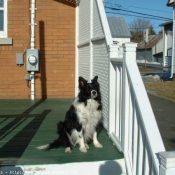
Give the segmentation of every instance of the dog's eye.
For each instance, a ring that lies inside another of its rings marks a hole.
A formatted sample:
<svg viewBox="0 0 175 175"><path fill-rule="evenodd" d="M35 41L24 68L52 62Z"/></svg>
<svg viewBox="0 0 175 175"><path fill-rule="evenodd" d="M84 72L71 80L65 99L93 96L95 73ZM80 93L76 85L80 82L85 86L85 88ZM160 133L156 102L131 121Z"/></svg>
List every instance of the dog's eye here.
<svg viewBox="0 0 175 175"><path fill-rule="evenodd" d="M88 90L91 90L91 86L89 84L87 87Z"/></svg>

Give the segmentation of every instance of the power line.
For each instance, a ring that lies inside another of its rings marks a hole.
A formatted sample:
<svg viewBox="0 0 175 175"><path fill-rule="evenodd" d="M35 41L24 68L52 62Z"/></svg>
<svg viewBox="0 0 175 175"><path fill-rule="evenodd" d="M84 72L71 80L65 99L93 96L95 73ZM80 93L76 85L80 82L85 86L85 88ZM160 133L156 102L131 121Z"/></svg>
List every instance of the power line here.
<svg viewBox="0 0 175 175"><path fill-rule="evenodd" d="M109 2L109 0L104 4L106 4L115 5L120 8L123 7L121 8L127 9L131 8L130 7L142 9L153 11L157 11L165 13L168 13L173 14L171 12L162 10L154 9L141 7L135 6L129 6L124 8L124 7L121 6L123 5Z"/></svg>
<svg viewBox="0 0 175 175"><path fill-rule="evenodd" d="M105 6L106 9L109 9L115 11L122 11L136 14L140 15L144 15L143 16L144 19L145 17L144 16L148 16L153 18L151 19L162 20L172 20L169 18L167 18L159 16L152 15L138 12L133 11L129 10L126 10L118 8L111 7Z"/></svg>
<svg viewBox="0 0 175 175"><path fill-rule="evenodd" d="M165 19L163 19L151 17L142 16L129 14L117 12L118 13L112 12L110 12L106 11L106 13L114 14L118 14L127 16L131 16L143 18L149 19L158 20L165 21Z"/></svg>
<svg viewBox="0 0 175 175"><path fill-rule="evenodd" d="M170 12L162 10L152 9L140 7L133 6L128 6L127 10L129 7L131 7L136 8L149 10L152 11L157 11L165 13L169 13L173 14Z"/></svg>

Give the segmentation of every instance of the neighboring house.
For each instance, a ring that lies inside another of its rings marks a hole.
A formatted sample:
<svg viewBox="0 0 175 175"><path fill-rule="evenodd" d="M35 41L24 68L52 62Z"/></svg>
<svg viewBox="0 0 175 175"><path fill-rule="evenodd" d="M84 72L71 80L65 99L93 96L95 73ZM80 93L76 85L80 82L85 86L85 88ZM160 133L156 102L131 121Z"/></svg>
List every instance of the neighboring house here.
<svg viewBox="0 0 175 175"><path fill-rule="evenodd" d="M172 44L173 42L172 52L171 67L171 78L173 75L174 72L175 74L175 0L168 0L167 5L167 6L172 7L173 7L173 20L172 25L173 37L173 41Z"/></svg>
<svg viewBox="0 0 175 175"><path fill-rule="evenodd" d="M128 42L130 42L131 35L126 23L123 17L118 17L114 16L116 17L112 16L114 17L107 17L109 25L109 26L113 40L114 43L117 43L121 45L122 44Z"/></svg>
<svg viewBox="0 0 175 175"><path fill-rule="evenodd" d="M163 38L161 34L157 35L150 35L148 39L148 41L145 46L145 42L143 41L138 44L137 49L137 58L135 59L140 60L144 60L146 55L146 60L150 62L157 62L162 63L163 61ZM146 50L145 48L146 45Z"/></svg>
<svg viewBox="0 0 175 175"><path fill-rule="evenodd" d="M164 47L163 54L163 66L171 67L172 61L172 47L173 39L172 35L173 37L172 26L173 22L172 20L161 24L160 26L162 26L163 36L163 49Z"/></svg>
<svg viewBox="0 0 175 175"><path fill-rule="evenodd" d="M38 72L36 72L36 98L46 97L51 98L59 98L63 97L66 98L75 96L75 29L76 1L58 0L47 1L45 0L36 0L36 38L36 48L39 49L40 68ZM31 5L31 1L21 0L0 0L0 78L0 99L26 98L30 98L30 90L26 84L25 75L28 74L25 65L26 63L25 50L30 48L30 20L31 16L30 11ZM18 66L16 63L16 53L24 53L24 65Z"/></svg>
<svg viewBox="0 0 175 175"><path fill-rule="evenodd" d="M127 25L123 17L111 16L113 17L107 17L108 22L109 26L113 41L113 43L118 45L119 46L118 50L118 54L120 54L117 56L122 57L123 55L123 49L122 44L125 43L130 42L131 35Z"/></svg>

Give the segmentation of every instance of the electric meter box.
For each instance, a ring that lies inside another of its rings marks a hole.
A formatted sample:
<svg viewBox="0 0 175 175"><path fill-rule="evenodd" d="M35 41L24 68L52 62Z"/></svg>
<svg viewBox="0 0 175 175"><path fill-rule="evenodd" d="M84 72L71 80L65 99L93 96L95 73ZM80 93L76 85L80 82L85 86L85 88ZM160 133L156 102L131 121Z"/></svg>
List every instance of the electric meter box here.
<svg viewBox="0 0 175 175"><path fill-rule="evenodd" d="M26 54L26 65L27 71L39 71L39 50L37 49L27 49Z"/></svg>

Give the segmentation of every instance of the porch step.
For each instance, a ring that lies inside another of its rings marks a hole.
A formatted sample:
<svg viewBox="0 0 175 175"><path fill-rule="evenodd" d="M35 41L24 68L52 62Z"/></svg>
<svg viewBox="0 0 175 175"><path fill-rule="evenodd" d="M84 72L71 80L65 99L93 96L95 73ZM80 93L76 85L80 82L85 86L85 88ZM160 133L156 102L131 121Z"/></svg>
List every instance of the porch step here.
<svg viewBox="0 0 175 175"><path fill-rule="evenodd" d="M123 154L117 150L117 149L109 138L106 131L103 127L100 127L99 134L99 141L103 146L102 150L95 148L93 144L88 145L90 148L87 153L80 153L78 146L72 149L72 153L66 154L65 152L65 148L60 148L47 151L41 151L36 149L37 146L43 145L51 142L57 138L56 129L56 125L59 121L64 119L64 116L72 101L72 99L48 99L44 100L0 100L0 165L4 167L1 171L19 170L32 173L33 172L42 174L52 170L56 170L60 172L73 172L78 174L82 174L82 168L87 171L82 175L90 175L91 169L95 172L99 171L101 166L102 169L106 167L106 165L118 167L117 169L123 173L125 172Z"/></svg>

